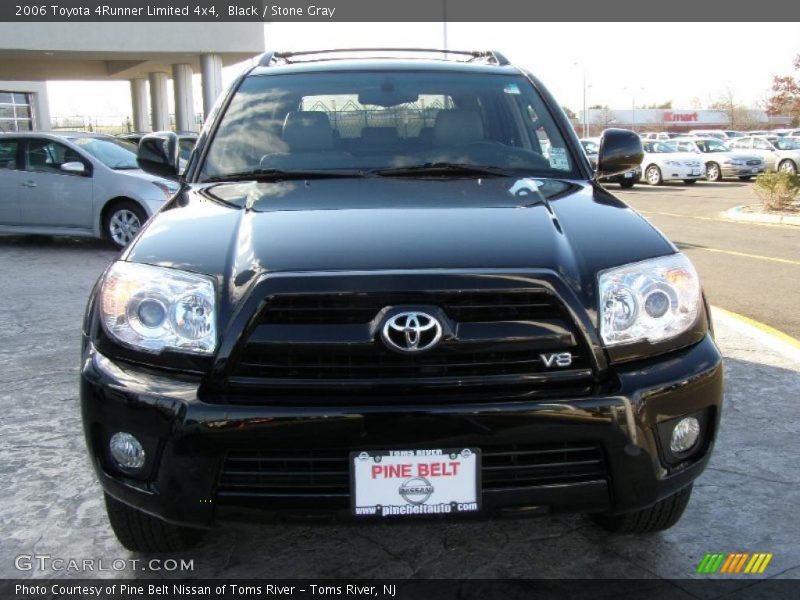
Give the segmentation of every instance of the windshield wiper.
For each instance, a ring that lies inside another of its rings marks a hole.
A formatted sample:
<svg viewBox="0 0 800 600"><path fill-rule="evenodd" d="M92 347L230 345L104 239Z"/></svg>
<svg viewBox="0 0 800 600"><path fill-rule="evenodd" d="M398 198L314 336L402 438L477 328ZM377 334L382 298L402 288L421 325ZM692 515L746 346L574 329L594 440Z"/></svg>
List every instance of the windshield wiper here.
<svg viewBox="0 0 800 600"><path fill-rule="evenodd" d="M368 172L357 170L293 170L275 169L271 168L269 169L257 169L249 171L226 174L208 177L202 180L203 183L213 182L256 181L272 181L306 179L351 178L357 178L369 176Z"/></svg>
<svg viewBox="0 0 800 600"><path fill-rule="evenodd" d="M370 172L380 176L396 177L426 175L480 176L490 176L499 177L514 176L510 171L499 167L479 165L464 163L434 162L408 166L389 168L375 169Z"/></svg>

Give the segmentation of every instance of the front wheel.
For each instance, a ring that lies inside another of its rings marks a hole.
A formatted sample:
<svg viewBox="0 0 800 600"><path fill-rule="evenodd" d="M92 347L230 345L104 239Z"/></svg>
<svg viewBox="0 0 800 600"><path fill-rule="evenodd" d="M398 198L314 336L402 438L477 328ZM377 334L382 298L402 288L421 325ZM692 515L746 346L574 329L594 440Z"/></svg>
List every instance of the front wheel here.
<svg viewBox="0 0 800 600"><path fill-rule="evenodd" d="M797 174L797 166L791 159L786 159L780 163L778 168L779 172L786 173L792 175Z"/></svg>
<svg viewBox="0 0 800 600"><path fill-rule="evenodd" d="M716 162L711 162L707 164L706 179L711 182L717 182L722 180L722 174L720 166Z"/></svg>
<svg viewBox="0 0 800 600"><path fill-rule="evenodd" d="M594 522L602 528L610 532L623 534L630 533L638 534L649 533L666 530L676 524L684 512L692 494L692 484L647 508L619 515L609 515L595 514L591 515Z"/></svg>
<svg viewBox="0 0 800 600"><path fill-rule="evenodd" d="M645 173L645 177L648 184L654 186L661 185L662 181L662 176L661 171L659 167L655 165L650 165L647 169Z"/></svg>
<svg viewBox="0 0 800 600"><path fill-rule="evenodd" d="M105 502L108 518L115 535L120 543L128 550L141 553L169 553L184 550L196 544L202 537L202 530L195 529L174 525L131 507L105 493Z"/></svg>
<svg viewBox="0 0 800 600"><path fill-rule="evenodd" d="M623 179L619 181L619 184L621 188L629 189L634 187L635 183L635 182L634 178L631 178L627 179Z"/></svg>
<svg viewBox="0 0 800 600"><path fill-rule="evenodd" d="M127 246L133 239L147 220L146 212L135 202L128 200L123 200L114 203L106 212L104 220L104 233L106 237L116 248L121 249Z"/></svg>

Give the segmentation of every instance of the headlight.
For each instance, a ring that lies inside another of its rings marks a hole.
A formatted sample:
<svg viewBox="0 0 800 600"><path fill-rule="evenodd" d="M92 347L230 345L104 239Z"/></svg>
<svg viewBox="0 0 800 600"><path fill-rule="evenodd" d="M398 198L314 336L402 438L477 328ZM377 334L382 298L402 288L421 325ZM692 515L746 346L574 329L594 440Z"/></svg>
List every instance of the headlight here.
<svg viewBox="0 0 800 600"><path fill-rule="evenodd" d="M731 165L739 166L744 165L744 161L737 159L733 159L729 161Z"/></svg>
<svg viewBox="0 0 800 600"><path fill-rule="evenodd" d="M603 341L608 346L644 341L657 342L672 338L689 329L694 323L700 309L701 296L698 276L691 262L682 253L631 264L601 272L599 276L600 330Z"/></svg>
<svg viewBox="0 0 800 600"><path fill-rule="evenodd" d="M681 162L680 161L670 160L666 160L665 163L666 165L675 167L679 167L681 166Z"/></svg>
<svg viewBox="0 0 800 600"><path fill-rule="evenodd" d="M188 353L209 355L214 352L216 344L214 284L211 279L205 276L172 269L119 261L110 268L102 285L100 308L103 323L107 332L114 338L124 344L143 350L157 353L165 349L170 349Z"/></svg>
<svg viewBox="0 0 800 600"><path fill-rule="evenodd" d="M165 198L165 200L169 200L180 188L177 184L174 184L157 181L150 182L157 187L161 191Z"/></svg>

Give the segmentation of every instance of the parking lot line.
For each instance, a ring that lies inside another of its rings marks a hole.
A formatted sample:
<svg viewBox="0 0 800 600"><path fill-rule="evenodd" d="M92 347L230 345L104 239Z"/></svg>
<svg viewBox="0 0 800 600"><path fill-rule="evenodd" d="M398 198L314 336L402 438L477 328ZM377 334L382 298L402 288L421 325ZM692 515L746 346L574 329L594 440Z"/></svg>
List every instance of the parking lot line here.
<svg viewBox="0 0 800 600"><path fill-rule="evenodd" d="M793 337L768 325L745 316L716 306L712 306L712 318L737 331L742 334L758 340L783 355L800 363L800 340Z"/></svg>
<svg viewBox="0 0 800 600"><path fill-rule="evenodd" d="M796 260L773 257L741 252L732 250L727 250L702 246L686 245L695 250L703 250L711 252L721 253L748 258L770 261L785 264L800 265L800 261Z"/></svg>
<svg viewBox="0 0 800 600"><path fill-rule="evenodd" d="M713 221L731 224L746 225L752 225L766 227L791 228L797 228L793 225L787 225L776 223L765 223L753 221L739 221L731 219L693 215L688 215L684 214L658 211L652 211L638 210L639 213L646 217L649 215L655 215L707 221Z"/></svg>

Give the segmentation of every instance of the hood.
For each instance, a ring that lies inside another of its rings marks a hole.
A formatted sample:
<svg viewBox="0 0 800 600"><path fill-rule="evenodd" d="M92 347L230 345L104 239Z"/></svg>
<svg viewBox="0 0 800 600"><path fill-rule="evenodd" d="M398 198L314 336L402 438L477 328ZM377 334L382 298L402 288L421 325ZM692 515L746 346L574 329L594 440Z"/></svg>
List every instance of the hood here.
<svg viewBox="0 0 800 600"><path fill-rule="evenodd" d="M176 192L179 187L179 185L174 181L154 175L148 173L138 168L136 169L125 169L111 170L116 174L118 174L144 180L151 182L157 182L166 185L171 188L174 188Z"/></svg>
<svg viewBox="0 0 800 600"><path fill-rule="evenodd" d="M718 157L724 159L733 159L745 161L756 160L763 162L763 158L753 154L749 154L745 151L740 151L732 150L728 151L707 153L703 155L706 161L714 160L712 157Z"/></svg>
<svg viewBox="0 0 800 600"><path fill-rule="evenodd" d="M199 185L185 187L145 227L140 237L124 254L127 260L195 271L218 277L221 286L242 288L263 274L274 272L409 270L430 269L548 269L557 273L578 292L593 289L598 270L675 252L674 247L637 213L596 184L563 181L504 178L431 180L375 178Z"/></svg>

